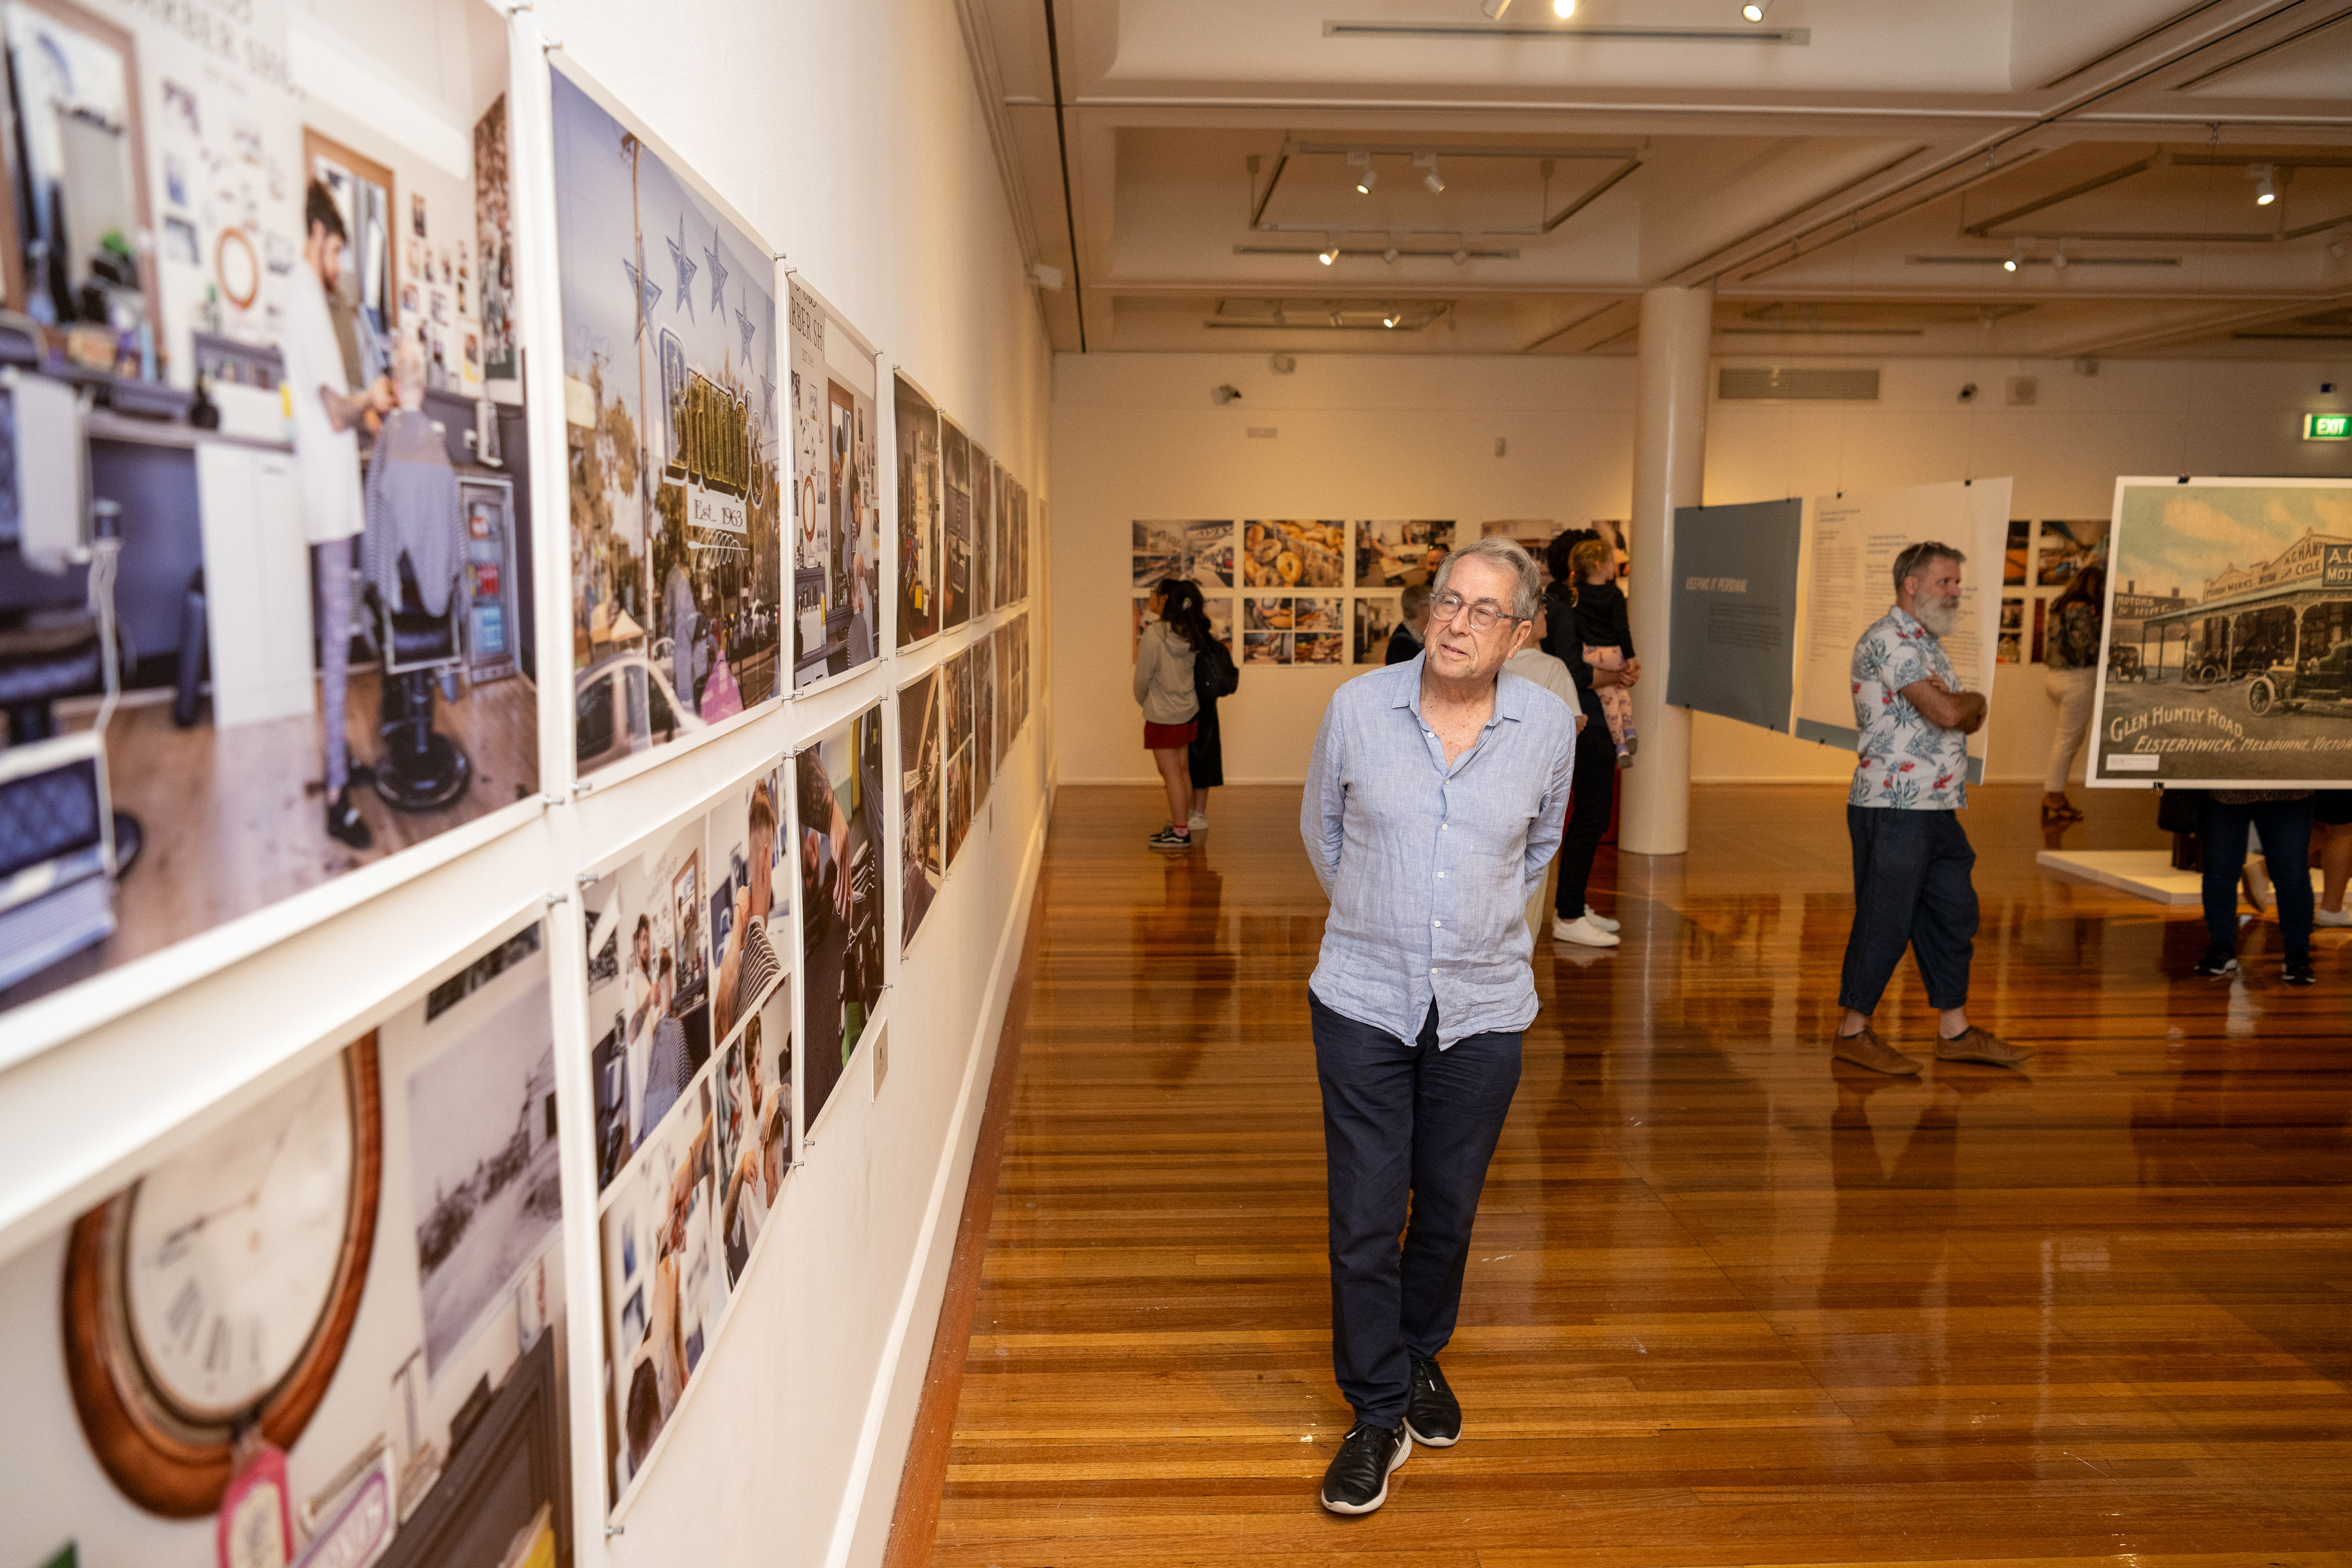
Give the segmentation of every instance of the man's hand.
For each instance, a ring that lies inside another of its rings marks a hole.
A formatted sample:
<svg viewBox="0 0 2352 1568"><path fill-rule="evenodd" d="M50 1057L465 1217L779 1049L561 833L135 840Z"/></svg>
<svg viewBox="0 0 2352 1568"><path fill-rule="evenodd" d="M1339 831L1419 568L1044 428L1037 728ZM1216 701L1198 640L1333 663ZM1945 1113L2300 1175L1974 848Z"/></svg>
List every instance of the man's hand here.
<svg viewBox="0 0 2352 1568"><path fill-rule="evenodd" d="M387 414L397 406L397 396L389 377L380 374L368 385L363 394L370 410L379 415Z"/></svg>
<svg viewBox="0 0 2352 1568"><path fill-rule="evenodd" d="M1983 694L1972 692L1953 693L1939 678L1931 676L1901 688L1900 694L1932 724L1939 728L1957 730L1965 734L1974 733L1983 726L1989 710Z"/></svg>

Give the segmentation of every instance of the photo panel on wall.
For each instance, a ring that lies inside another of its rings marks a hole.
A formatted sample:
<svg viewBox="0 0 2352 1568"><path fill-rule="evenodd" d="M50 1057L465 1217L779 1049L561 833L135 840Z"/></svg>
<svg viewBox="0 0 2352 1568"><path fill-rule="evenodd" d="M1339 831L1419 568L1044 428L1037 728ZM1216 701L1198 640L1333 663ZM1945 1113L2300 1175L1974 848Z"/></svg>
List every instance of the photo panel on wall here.
<svg viewBox="0 0 2352 1568"><path fill-rule="evenodd" d="M898 691L902 841L902 951L912 942L943 881L946 866L943 839L942 689L940 670L935 668ZM995 636L1002 646L1008 640L1009 628L1000 628Z"/></svg>
<svg viewBox="0 0 2352 1568"><path fill-rule="evenodd" d="M872 1019L881 995L885 966L885 881L888 862L883 794L884 763L881 707L878 702L807 745L794 760L799 820L799 862L803 901L803 1009L806 1047L803 1074L803 1118L814 1128Z"/></svg>
<svg viewBox="0 0 2352 1568"><path fill-rule="evenodd" d="M304 19L320 49L292 50L284 6L243 7L217 54L185 38L168 7L55 3L5 7L16 107L9 146L17 221L0 226L0 277L10 308L90 347L89 309L152 338L152 354L106 355L125 402L142 380L186 392L203 375L221 427L157 423L166 445L100 438L60 360L22 368L0 395L0 444L13 495L56 497L0 522L0 626L39 627L10 654L0 792L0 1014L104 974L36 1028L64 1037L184 982L194 954L123 968L209 932L206 964L232 962L264 939L219 930L285 899L322 910L349 895L326 885L390 861L456 827L541 810L535 603L523 585L560 563L532 561L522 385L512 374L517 268L509 216L508 21L486 0L445 5L410 29L434 60L459 62L430 147L410 145L413 122L331 98L320 57L359 45L346 16ZM356 387L388 397L364 480L357 436L334 430L320 393ZM100 536L90 499L126 497L120 538ZM433 213L431 245L403 243L412 197ZM403 289L420 289L431 308L401 309ZM322 243L303 254L313 204Z"/></svg>
<svg viewBox="0 0 2352 1568"><path fill-rule="evenodd" d="M942 481L940 455L941 424L936 405L901 373L894 374L894 442L897 468L898 532L896 646L901 650L924 641L940 630L940 535Z"/></svg>
<svg viewBox="0 0 2352 1568"><path fill-rule="evenodd" d="M993 579L995 496L999 471L996 464L975 441L971 448L972 493L970 531L971 559L970 574L973 618L989 616L996 605Z"/></svg>
<svg viewBox="0 0 2352 1568"><path fill-rule="evenodd" d="M1345 601L1338 596L1287 598L1252 596L1243 600L1244 663L1338 666L1345 663Z"/></svg>
<svg viewBox="0 0 2352 1568"><path fill-rule="evenodd" d="M782 469L786 454L777 410L779 366L773 253L685 169L567 68L555 66L551 76L572 540L573 665L579 771L583 774L698 733L778 695L782 632Z"/></svg>
<svg viewBox="0 0 2352 1568"><path fill-rule="evenodd" d="M2040 523L2036 564L2036 584L2043 587L2064 587L2083 568L2105 559L2110 520L2103 519L2088 521L2044 521Z"/></svg>
<svg viewBox="0 0 2352 1568"><path fill-rule="evenodd" d="M950 630L966 624L971 616L972 524L971 444L964 431L942 414L940 423L944 486L941 560L944 575L942 627Z"/></svg>
<svg viewBox="0 0 2352 1568"><path fill-rule="evenodd" d="M1234 585L1234 523L1230 521L1138 521L1133 522L1132 576L1134 588L1147 591L1173 577L1192 581L1206 595L1230 594Z"/></svg>
<svg viewBox="0 0 2352 1568"><path fill-rule="evenodd" d="M509 927L420 984L372 1027L345 1036L237 1110L205 1113L82 1217L0 1263L0 1302L39 1304L0 1328L0 1371L11 1391L10 1426L42 1479L13 1493L8 1537L39 1544L28 1562L69 1541L79 1561L213 1568L231 1534L247 1562L302 1562L382 1563L405 1568L450 1561L463 1541L568 1559L570 1437L562 1396L566 1307L547 925L535 916Z"/></svg>
<svg viewBox="0 0 2352 1568"><path fill-rule="evenodd" d="M993 776L996 757L995 742L996 691L998 678L993 640L983 637L974 641L970 650L973 690L972 810L975 818L984 805Z"/></svg>
<svg viewBox="0 0 2352 1568"><path fill-rule="evenodd" d="M992 771L1001 772L1013 738L1013 711L1017 677L1014 666L1013 643L1014 627L1013 622L997 627L992 636L996 678L994 684L994 712L991 729L993 749L991 763Z"/></svg>
<svg viewBox="0 0 2352 1568"><path fill-rule="evenodd" d="M783 767L771 763L697 815L646 838L582 891L607 1375L606 1471L614 1508L633 1493L718 1331L793 1160L792 891L784 863Z"/></svg>
<svg viewBox="0 0 2352 1568"><path fill-rule="evenodd" d="M944 697L945 735L944 797L946 861L951 868L969 830L973 803L973 773L972 741L974 731L972 674L971 650L966 650L947 660L941 668Z"/></svg>
<svg viewBox="0 0 2352 1568"><path fill-rule="evenodd" d="M1352 664L1359 666L1384 666L1391 639L1403 625L1399 595L1379 595L1357 597L1353 602Z"/></svg>
<svg viewBox="0 0 2352 1568"><path fill-rule="evenodd" d="M796 278L786 279L793 437L791 628L793 690L870 664L881 653L881 515L877 465L877 354L866 342Z"/></svg>
<svg viewBox="0 0 2352 1568"><path fill-rule="evenodd" d="M1346 521L1254 521L1242 522L1241 556L1242 586L1252 588L1339 588L1346 585Z"/></svg>
<svg viewBox="0 0 2352 1568"><path fill-rule="evenodd" d="M1438 566L1455 545L1456 524L1449 521L1373 521L1356 523L1354 587L1368 589L1397 589L1433 582Z"/></svg>
<svg viewBox="0 0 2352 1568"><path fill-rule="evenodd" d="M1015 591L1014 575L1017 568L1013 542L1014 501L1019 487L1011 471L1000 466L995 476L993 500L993 540L992 548L993 570L992 604L1001 608L1013 604L1019 597Z"/></svg>

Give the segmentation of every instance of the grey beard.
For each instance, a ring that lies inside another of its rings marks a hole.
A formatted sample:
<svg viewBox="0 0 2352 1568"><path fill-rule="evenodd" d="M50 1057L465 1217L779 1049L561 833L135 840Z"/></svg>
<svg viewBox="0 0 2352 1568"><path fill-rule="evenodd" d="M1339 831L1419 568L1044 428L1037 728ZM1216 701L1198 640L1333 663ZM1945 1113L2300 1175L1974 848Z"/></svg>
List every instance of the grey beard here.
<svg viewBox="0 0 2352 1568"><path fill-rule="evenodd" d="M1914 613L1916 618L1940 640L1948 637L1957 627L1959 613L1958 600L1922 602L1916 606Z"/></svg>

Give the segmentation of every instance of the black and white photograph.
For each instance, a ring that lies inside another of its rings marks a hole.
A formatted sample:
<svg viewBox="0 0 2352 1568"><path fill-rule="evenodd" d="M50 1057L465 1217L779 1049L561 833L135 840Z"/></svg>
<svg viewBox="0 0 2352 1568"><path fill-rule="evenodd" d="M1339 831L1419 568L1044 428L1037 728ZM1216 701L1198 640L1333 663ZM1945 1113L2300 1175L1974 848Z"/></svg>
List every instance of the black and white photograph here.
<svg viewBox="0 0 2352 1568"><path fill-rule="evenodd" d="M541 929L534 925L488 953L429 994L419 1023L387 1025L387 1031L415 1028L419 1047L438 1051L412 1072L406 1085L409 1165L428 1373L438 1371L524 1268L554 1243L561 1219L552 1045L547 1027L546 967Z"/></svg>

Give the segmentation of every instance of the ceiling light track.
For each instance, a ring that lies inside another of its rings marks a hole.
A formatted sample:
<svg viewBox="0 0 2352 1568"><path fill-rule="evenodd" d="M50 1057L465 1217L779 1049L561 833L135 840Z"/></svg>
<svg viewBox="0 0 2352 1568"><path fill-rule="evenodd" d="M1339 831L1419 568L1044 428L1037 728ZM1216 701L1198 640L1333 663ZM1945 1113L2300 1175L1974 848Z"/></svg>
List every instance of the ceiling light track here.
<svg viewBox="0 0 2352 1568"><path fill-rule="evenodd" d="M2046 257L2017 253L2010 255L1910 255L1904 258L1906 265L1997 267L2012 272L2023 267L2177 267L2182 264L2179 257L2087 257L2077 255Z"/></svg>
<svg viewBox="0 0 2352 1568"><path fill-rule="evenodd" d="M1352 157L1359 153L1379 156L1410 157L1440 156L1451 159L1501 159L1528 161L1583 159L1614 161L1634 158L1640 150L1631 147L1469 144L1456 145L1429 142L1390 143L1339 142L1291 140L1285 142L1282 155L1339 155Z"/></svg>
<svg viewBox="0 0 2352 1568"><path fill-rule="evenodd" d="M1448 259L1518 259L1522 252L1517 247L1499 248L1462 246L1429 247L1403 247L1388 244L1362 247L1342 246L1333 241L1321 247L1235 244L1232 249L1234 255L1260 256L1328 257L1334 261L1342 257L1387 259L1391 250L1399 258L1441 258Z"/></svg>
<svg viewBox="0 0 2352 1568"><path fill-rule="evenodd" d="M1368 20L1326 20L1322 26L1325 37L1451 38L1485 40L1544 38L1594 42L1726 43L1802 47L1810 45L1810 27L1687 27L1601 25L1561 26L1537 24L1412 23Z"/></svg>

